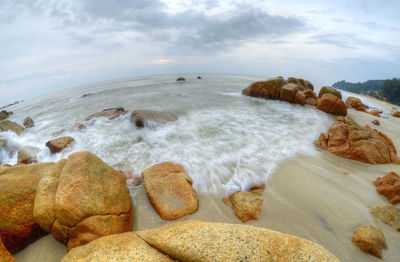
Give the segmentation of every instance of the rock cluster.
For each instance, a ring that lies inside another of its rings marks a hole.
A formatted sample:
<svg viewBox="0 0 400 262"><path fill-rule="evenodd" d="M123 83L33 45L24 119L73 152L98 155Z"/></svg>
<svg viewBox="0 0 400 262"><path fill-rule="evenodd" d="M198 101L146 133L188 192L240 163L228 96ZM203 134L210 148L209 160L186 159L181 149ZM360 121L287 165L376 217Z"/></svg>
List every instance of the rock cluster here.
<svg viewBox="0 0 400 262"><path fill-rule="evenodd" d="M364 127L359 126L354 120L349 117L339 117L328 129L328 133L322 133L314 143L317 146L339 156L350 159L372 164L387 164L389 163L400 164L400 161L397 155L395 146L394 146L392 141L387 136L380 132L372 129L368 126Z"/></svg>
<svg viewBox="0 0 400 262"><path fill-rule="evenodd" d="M364 252L375 256L382 259L382 249L387 249L387 245L383 233L378 229L369 224L367 224L356 229L353 234L352 241L354 243Z"/></svg>
<svg viewBox="0 0 400 262"><path fill-rule="evenodd" d="M185 78L181 77L179 77L175 80L178 82L182 82L185 81Z"/></svg>
<svg viewBox="0 0 400 262"><path fill-rule="evenodd" d="M346 116L347 114L347 109L345 105L341 99L334 94L329 92L322 94L317 103L317 108L322 111L333 114L342 116Z"/></svg>
<svg viewBox="0 0 400 262"><path fill-rule="evenodd" d="M111 120L116 118L129 112L122 107L117 107L115 108L111 108L105 109L99 112L93 114L87 117L85 120L88 121L94 118L103 117L108 119Z"/></svg>
<svg viewBox="0 0 400 262"><path fill-rule="evenodd" d="M168 112L157 111L149 110L134 110L131 115L131 122L133 123L138 127L152 126L155 124L165 124L169 122L172 122L177 120L177 116L172 113Z"/></svg>
<svg viewBox="0 0 400 262"><path fill-rule="evenodd" d="M377 179L373 182L376 187L376 191L380 194L386 197L386 198L391 204L395 204L400 203L400 176L394 172L391 172L386 175Z"/></svg>

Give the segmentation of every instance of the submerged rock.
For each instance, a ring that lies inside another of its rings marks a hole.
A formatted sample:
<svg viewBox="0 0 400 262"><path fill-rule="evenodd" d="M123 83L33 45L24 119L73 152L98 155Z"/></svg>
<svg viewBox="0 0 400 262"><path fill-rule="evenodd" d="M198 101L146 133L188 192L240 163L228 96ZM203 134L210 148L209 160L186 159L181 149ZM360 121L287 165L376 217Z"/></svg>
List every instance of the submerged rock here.
<svg viewBox="0 0 400 262"><path fill-rule="evenodd" d="M400 176L394 172L389 173L383 177L378 178L374 183L376 187L376 191L380 194L386 197L386 198L391 204L395 204L400 203Z"/></svg>
<svg viewBox="0 0 400 262"><path fill-rule="evenodd" d="M75 140L74 138L67 136L63 137L61 137L51 140L46 143L46 145L49 149L52 155L53 154L60 152L68 146L70 146L72 141L73 143Z"/></svg>
<svg viewBox="0 0 400 262"><path fill-rule="evenodd" d="M370 110L372 111L368 111L367 113L377 117L380 117L380 113L382 113L378 110Z"/></svg>
<svg viewBox="0 0 400 262"><path fill-rule="evenodd" d="M181 82L185 81L185 78L181 77L179 77L175 80L179 82L179 81L183 81Z"/></svg>
<svg viewBox="0 0 400 262"><path fill-rule="evenodd" d="M352 242L356 244L363 252L368 253L382 259L382 249L387 249L387 245L383 233L378 229L377 229L370 224L367 224L356 229L353 233Z"/></svg>
<svg viewBox="0 0 400 262"><path fill-rule="evenodd" d="M334 95L339 98L342 99L342 96L340 91L332 87L328 86L323 86L320 90L319 94L319 98L320 98L325 94L329 93Z"/></svg>
<svg viewBox="0 0 400 262"><path fill-rule="evenodd" d="M94 118L103 117L107 118L110 120L114 119L122 115L124 115L129 112L127 111L122 107L115 107L117 108L113 108L105 109L99 112L93 114L87 117L85 120L88 121Z"/></svg>
<svg viewBox="0 0 400 262"><path fill-rule="evenodd" d="M21 135L23 133L24 129L23 127L16 123L12 121L7 120L3 120L5 121L0 122L0 133L1 131L4 132L9 131L9 130L19 135Z"/></svg>
<svg viewBox="0 0 400 262"><path fill-rule="evenodd" d="M347 110L346 106L342 100L335 95L331 93L324 93L320 98L317 103L317 108L322 111L333 114L342 116L346 116L347 114Z"/></svg>
<svg viewBox="0 0 400 262"><path fill-rule="evenodd" d="M380 125L380 124L379 120L376 119L371 122L371 123L375 125Z"/></svg>
<svg viewBox="0 0 400 262"><path fill-rule="evenodd" d="M197 211L198 207L198 201L197 196L192 186L192 180L181 165L168 162L163 162L148 168L142 172L143 181L147 194L152 205L161 218L165 220L175 220Z"/></svg>
<svg viewBox="0 0 400 262"><path fill-rule="evenodd" d="M37 154L39 153L39 149L35 147L26 146L19 149L17 157L18 161L18 163L29 164L33 163L37 163Z"/></svg>
<svg viewBox="0 0 400 262"><path fill-rule="evenodd" d="M385 206L370 208L370 212L379 220L387 224L395 229L400 232L400 207L392 205L387 205L389 206Z"/></svg>
<svg viewBox="0 0 400 262"><path fill-rule="evenodd" d="M26 128L30 128L34 127L35 123L34 125L34 122L31 117L26 117L23 123L24 127Z"/></svg>
<svg viewBox="0 0 400 262"><path fill-rule="evenodd" d="M135 124L138 127L143 127L149 125L152 123L165 124L169 122L172 122L177 120L177 115L176 117L173 113L167 112L158 111L146 110L134 110L131 115L131 122Z"/></svg>
<svg viewBox="0 0 400 262"><path fill-rule="evenodd" d="M364 127L359 126L356 122L349 117L339 117L328 129L328 133L322 133L314 143L317 146L339 156L371 164L387 164L389 163L400 164L400 161L397 155L396 149L390 138L378 131L372 129L368 126Z"/></svg>
<svg viewBox="0 0 400 262"><path fill-rule="evenodd" d="M17 261L15 259L8 251L5 247L2 241L1 236L0 239L0 262L13 262Z"/></svg>
<svg viewBox="0 0 400 262"><path fill-rule="evenodd" d="M12 112L9 112L5 110L1 110L3 111L0 111L0 121L3 120L7 119Z"/></svg>

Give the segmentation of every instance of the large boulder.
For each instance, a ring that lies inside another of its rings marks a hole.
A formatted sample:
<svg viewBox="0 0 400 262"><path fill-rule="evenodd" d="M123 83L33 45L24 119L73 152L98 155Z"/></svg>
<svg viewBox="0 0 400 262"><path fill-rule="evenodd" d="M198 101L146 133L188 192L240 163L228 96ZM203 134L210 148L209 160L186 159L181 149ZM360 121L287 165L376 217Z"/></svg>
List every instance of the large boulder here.
<svg viewBox="0 0 400 262"><path fill-rule="evenodd" d="M34 122L31 117L26 117L23 123L24 127L26 128L30 128L34 127Z"/></svg>
<svg viewBox="0 0 400 262"><path fill-rule="evenodd" d="M37 163L37 156L39 152L39 149L35 147L25 146L19 149L17 157L18 163L29 164L33 163Z"/></svg>
<svg viewBox="0 0 400 262"><path fill-rule="evenodd" d="M317 104L317 107L319 110L337 115L346 116L347 114L347 110L346 106L342 100L336 96L330 93L326 93L318 100Z"/></svg>
<svg viewBox="0 0 400 262"><path fill-rule="evenodd" d="M358 111L361 111L366 112L366 111L369 107L367 105L363 104L359 98L353 97L351 97L351 96L347 98L345 103L348 108L352 108Z"/></svg>
<svg viewBox="0 0 400 262"><path fill-rule="evenodd" d="M394 172L391 172L389 173L383 177L377 178L375 182L374 180L374 186L375 184L377 193L382 195L386 197L386 198L391 204L395 204L400 203L400 176Z"/></svg>
<svg viewBox="0 0 400 262"><path fill-rule="evenodd" d="M143 231L136 232L140 238L141 238L153 247L179 261L202 261L206 262L245 261L327 261L339 261L336 257L320 245L304 239L267 229L244 225L206 222L190 220L166 225L162 227Z"/></svg>
<svg viewBox="0 0 400 262"><path fill-rule="evenodd" d="M94 118L102 117L107 118L110 120L111 120L127 113L129 112L122 107L115 107L117 108L113 108L105 109L99 112L93 114L87 117L85 120L88 121Z"/></svg>
<svg viewBox="0 0 400 262"><path fill-rule="evenodd" d="M146 262L170 262L174 261L153 247L137 236L137 234L133 232L128 232L126 233L109 235L95 240L83 246L77 247L71 250L62 260L62 262L85 262L89 261L106 262L114 261L123 262L143 261Z"/></svg>
<svg viewBox="0 0 400 262"><path fill-rule="evenodd" d="M320 137L313 143L317 146L339 156L371 164L387 164L389 163L400 164L400 161L397 155L396 149L390 138L378 131L372 129L368 126L364 127L359 126L355 121L348 117L339 117L328 129L328 133L321 133Z"/></svg>
<svg viewBox="0 0 400 262"><path fill-rule="evenodd" d="M323 86L320 90L319 94L319 98L320 98L325 94L330 93L341 99L342 99L342 96L340 91L333 88L334 87L327 86Z"/></svg>
<svg viewBox="0 0 400 262"><path fill-rule="evenodd" d="M367 224L356 229L353 233L352 242L356 244L363 252L368 253L382 259L382 249L387 249L387 245L383 233L378 229L377 229L370 224Z"/></svg>
<svg viewBox="0 0 400 262"><path fill-rule="evenodd" d="M134 110L131 115L131 122L135 124L137 127L152 126L155 124L165 124L169 122L172 122L177 120L177 116L172 113L168 112L157 111L149 110Z"/></svg>
<svg viewBox="0 0 400 262"><path fill-rule="evenodd" d="M252 83L251 85L242 91L242 94L249 96L256 97L262 97L268 99L279 99L280 91L280 90L283 86L287 84L286 80L280 77L276 77L278 78L272 78L265 81L261 81Z"/></svg>
<svg viewBox="0 0 400 262"><path fill-rule="evenodd" d="M400 118L400 111L396 111L398 112L395 112L391 115L394 117Z"/></svg>
<svg viewBox="0 0 400 262"><path fill-rule="evenodd" d="M0 239L0 262L13 262L17 261L15 259L8 251L5 247L2 241L1 236Z"/></svg>
<svg viewBox="0 0 400 262"><path fill-rule="evenodd" d="M11 131L19 135L21 135L24 130L24 128L18 124L12 121L7 120L3 120L5 121L0 122L0 132L5 132L10 130Z"/></svg>
<svg viewBox="0 0 400 262"><path fill-rule="evenodd" d="M72 145L71 143L75 141L75 139L69 136L64 136L66 137L61 137L51 140L46 143L46 145L49 149L52 155L53 154L60 152L68 146Z"/></svg>
<svg viewBox="0 0 400 262"><path fill-rule="evenodd" d="M192 180L181 165L168 162L163 162L152 166L143 171L142 175L145 188L150 201L157 213L165 220L175 220L197 211L198 207L198 198L192 186Z"/></svg>
<svg viewBox="0 0 400 262"><path fill-rule="evenodd" d="M376 207L370 208L370 212L379 220L387 224L392 227L396 230L400 232L400 207L393 205L390 205L386 206Z"/></svg>

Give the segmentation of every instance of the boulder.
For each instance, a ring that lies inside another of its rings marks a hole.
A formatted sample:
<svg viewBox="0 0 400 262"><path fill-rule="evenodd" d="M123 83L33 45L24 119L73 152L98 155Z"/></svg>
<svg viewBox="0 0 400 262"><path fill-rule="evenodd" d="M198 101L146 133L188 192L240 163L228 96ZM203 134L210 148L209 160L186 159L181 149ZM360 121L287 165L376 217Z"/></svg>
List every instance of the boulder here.
<svg viewBox="0 0 400 262"><path fill-rule="evenodd" d="M367 113L377 117L380 117L380 111L378 110L370 110L372 111L368 111Z"/></svg>
<svg viewBox="0 0 400 262"><path fill-rule="evenodd" d="M342 97L341 92L337 90L332 87L328 86L323 86L320 90L319 94L319 98L321 98L324 94L329 93L330 93L341 99L342 99Z"/></svg>
<svg viewBox="0 0 400 262"><path fill-rule="evenodd" d="M88 121L94 118L103 117L107 118L110 120L114 119L122 115L124 115L129 112L124 109L123 107L115 107L117 108L113 108L105 109L99 112L93 114L84 119L86 120L84 121Z"/></svg>
<svg viewBox="0 0 400 262"><path fill-rule="evenodd" d="M185 81L185 78L181 77L179 77L175 80L179 82L182 81L182 82Z"/></svg>
<svg viewBox="0 0 400 262"><path fill-rule="evenodd" d="M316 106L317 104L317 100L313 98L307 98L306 100L306 104L313 106Z"/></svg>
<svg viewBox="0 0 400 262"><path fill-rule="evenodd" d="M385 206L370 208L370 212L379 220L387 224L395 229L400 232L400 207L391 205L387 205L389 206Z"/></svg>
<svg viewBox="0 0 400 262"><path fill-rule="evenodd" d="M26 128L30 128L34 127L35 123L34 125L34 122L31 117L26 117L23 123L23 126Z"/></svg>
<svg viewBox="0 0 400 262"><path fill-rule="evenodd" d="M346 116L347 114L347 110L346 106L341 99L331 93L325 93L320 98L317 103L317 107L319 110L337 115Z"/></svg>
<svg viewBox="0 0 400 262"><path fill-rule="evenodd" d="M352 242L356 244L363 252L368 253L382 259L382 249L387 249L387 245L383 233L378 229L377 229L370 224L367 224L356 229L353 233Z"/></svg>
<svg viewBox="0 0 400 262"><path fill-rule="evenodd" d="M257 220L257 215L261 212L261 208L263 201L263 200L258 197L256 193L247 191L242 191L244 192L239 192L232 194L231 193L230 199L232 203L232 205L235 211L236 216L244 223L250 220Z"/></svg>
<svg viewBox="0 0 400 262"><path fill-rule="evenodd" d="M197 196L192 186L192 180L181 165L168 162L163 162L152 166L143 171L142 176L145 188L150 201L156 211L163 220L175 220L197 211L198 207L198 201Z"/></svg>
<svg viewBox="0 0 400 262"><path fill-rule="evenodd" d="M0 262L13 262L17 261L15 259L8 251L5 247L0 236Z"/></svg>
<svg viewBox="0 0 400 262"><path fill-rule="evenodd" d="M391 204L395 204L400 203L400 176L394 172L391 172L386 175L377 179L374 182L375 187L376 185L376 189L377 193L382 195L386 197L386 198Z"/></svg>
<svg viewBox="0 0 400 262"><path fill-rule="evenodd" d="M396 149L390 138L378 131L372 129L368 126L364 127L359 126L354 120L349 117L339 117L328 129L328 133L321 133L320 137L313 143L317 146L339 156L350 159L372 164L387 164L389 163L400 164L400 161L397 155Z"/></svg>
<svg viewBox="0 0 400 262"><path fill-rule="evenodd" d="M179 261L195 261L212 262L239 261L307 261L340 261L323 247L310 241L282 233L262 228L238 224L230 224L198 221L194 220L180 222L166 225L161 227L143 231L136 232L138 236L153 247Z"/></svg>
<svg viewBox="0 0 400 262"><path fill-rule="evenodd" d="M18 124L12 121L7 120L3 120L5 121L0 122L0 132L5 132L10 130L11 131L19 135L21 135L24 130L24 128Z"/></svg>
<svg viewBox="0 0 400 262"><path fill-rule="evenodd" d="M306 98L306 99L311 98L316 99L314 100L318 100L318 97L314 91L310 89L306 89L304 92L304 94Z"/></svg>
<svg viewBox="0 0 400 262"><path fill-rule="evenodd" d="M370 122L375 125L380 125L380 124L379 120L376 119Z"/></svg>
<svg viewBox="0 0 400 262"><path fill-rule="evenodd" d="M3 111L0 111L0 121L3 120L7 119L12 112L9 112L5 110L1 110Z"/></svg>
<svg viewBox="0 0 400 262"><path fill-rule="evenodd" d="M138 127L153 126L151 125L158 124L165 124L169 122L172 122L177 120L177 116L172 113L168 112L157 111L147 110L134 110L131 115L131 122L135 124Z"/></svg>
<svg viewBox="0 0 400 262"><path fill-rule="evenodd" d="M18 163L29 164L33 163L37 163L37 155L39 151L39 149L35 147L25 146L26 147L21 147L18 152L17 159L18 159Z"/></svg>
<svg viewBox="0 0 400 262"><path fill-rule="evenodd" d="M398 112L395 112L391 115L398 118L400 118L400 111L396 111Z"/></svg>
<svg viewBox="0 0 400 262"><path fill-rule="evenodd" d="M265 81L261 81L252 83L251 85L242 91L242 94L249 96L256 97L262 97L268 99L279 99L280 91L280 90L283 86L287 84L286 80L280 77L276 77L278 78L272 78Z"/></svg>
<svg viewBox="0 0 400 262"><path fill-rule="evenodd" d="M145 241L138 237L136 233L132 232L126 232L128 233L115 234L99 238L83 246L77 247L71 250L62 260L62 262L85 262L89 261L106 262L114 261L123 262L141 261L148 262L170 262L174 261L162 253L145 242Z"/></svg>
<svg viewBox="0 0 400 262"><path fill-rule="evenodd" d="M281 101L285 101L299 104L303 105L306 103L306 99L303 92L298 88L300 87L292 83L291 83L284 85L280 90L280 94L279 98Z"/></svg>
<svg viewBox="0 0 400 262"><path fill-rule="evenodd" d="M366 111L369 107L368 106L363 104L359 98L353 97L352 98L351 96L347 98L345 103L348 108L352 108L356 110L366 112Z"/></svg>
<svg viewBox="0 0 400 262"><path fill-rule="evenodd" d="M46 145L49 149L52 155L53 154L60 152L68 146L69 146L73 145L70 143L76 140L75 139L71 137L67 136L63 137L61 137L51 140L46 143Z"/></svg>

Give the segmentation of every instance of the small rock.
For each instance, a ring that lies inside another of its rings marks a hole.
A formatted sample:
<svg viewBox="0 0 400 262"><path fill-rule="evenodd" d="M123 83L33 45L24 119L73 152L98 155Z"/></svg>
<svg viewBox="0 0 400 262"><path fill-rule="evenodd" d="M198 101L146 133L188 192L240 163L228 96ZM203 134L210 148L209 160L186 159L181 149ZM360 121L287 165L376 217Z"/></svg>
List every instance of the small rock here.
<svg viewBox="0 0 400 262"><path fill-rule="evenodd" d="M29 164L33 163L37 163L37 155L39 151L39 149L35 147L26 146L19 149L17 159L18 157L18 163Z"/></svg>
<svg viewBox="0 0 400 262"><path fill-rule="evenodd" d="M258 198L256 194L252 192L246 191L235 193L230 196L230 197L236 216L244 223L250 220L257 220L257 215L261 212L261 208L263 201L262 199Z"/></svg>
<svg viewBox="0 0 400 262"><path fill-rule="evenodd" d="M346 172L343 172L344 175L348 175L350 173Z"/></svg>
<svg viewBox="0 0 400 262"><path fill-rule="evenodd" d="M317 103L317 108L322 111L329 113L336 114L334 115L346 116L347 114L347 108L343 101L340 98L333 94L328 92L329 93L324 93L320 98Z"/></svg>
<svg viewBox="0 0 400 262"><path fill-rule="evenodd" d="M223 203L229 207L231 207L232 209L232 206L233 208L232 203L229 197L226 197L222 199Z"/></svg>
<svg viewBox="0 0 400 262"><path fill-rule="evenodd" d="M203 78L200 76L197 77L198 81L199 80Z"/></svg>
<svg viewBox="0 0 400 262"><path fill-rule="evenodd" d="M356 229L353 234L352 241L354 243L364 252L375 256L381 259L382 257L382 249L387 249L387 245L383 233L378 229L377 229L370 224L367 224Z"/></svg>
<svg viewBox="0 0 400 262"><path fill-rule="evenodd" d="M367 105L363 104L359 98L353 97L352 98L351 96L347 98L345 102L346 106L349 106L347 107L352 108L358 111L361 111L366 112L366 109L370 108Z"/></svg>
<svg viewBox="0 0 400 262"><path fill-rule="evenodd" d="M135 143L139 143L143 141L143 138L140 136L138 136L135 141L134 143L137 144Z"/></svg>
<svg viewBox="0 0 400 262"><path fill-rule="evenodd" d="M262 185L254 186L250 189L250 192L254 193L260 196L262 196L263 191L264 193L265 188L265 184Z"/></svg>
<svg viewBox="0 0 400 262"><path fill-rule="evenodd" d="M21 135L23 133L24 129L23 127L16 123L12 121L7 120L3 120L5 121L0 122L0 133L1 131L5 132L10 130L11 131L19 135Z"/></svg>
<svg viewBox="0 0 400 262"><path fill-rule="evenodd" d="M34 127L35 123L34 125L34 122L31 117L26 117L23 123L24 127L26 128L30 128Z"/></svg>
<svg viewBox="0 0 400 262"><path fill-rule="evenodd" d="M138 186L141 184L141 178L139 177L135 177L131 180L133 181L131 182L133 186L137 187Z"/></svg>
<svg viewBox="0 0 400 262"><path fill-rule="evenodd" d="M3 120L7 119L12 112L9 112L5 110L2 110L0 113L0 121Z"/></svg>
<svg viewBox="0 0 400 262"><path fill-rule="evenodd" d="M88 128L83 124L81 123L76 123L74 126L74 129L83 130Z"/></svg>
<svg viewBox="0 0 400 262"><path fill-rule="evenodd" d="M109 119L110 120L114 119L118 117L127 113L129 113L122 107L115 107L117 108L113 108L105 109L99 112L93 114L87 117L85 120L88 121L94 118L100 117L104 117Z"/></svg>
<svg viewBox="0 0 400 262"><path fill-rule="evenodd" d="M169 122L172 122L177 120L177 115L176 117L173 113L167 112L158 111L146 110L134 110L131 115L131 122L135 124L138 127L151 126L152 123L165 124Z"/></svg>
<svg viewBox="0 0 400 262"><path fill-rule="evenodd" d="M71 142L75 141L75 139L71 137L67 136L63 137L60 137L56 139L48 141L46 144L46 145L50 150L51 154L57 153L60 152L68 146L69 146Z"/></svg>
<svg viewBox="0 0 400 262"><path fill-rule="evenodd" d="M394 172L389 173L383 177L378 178L377 180L373 182L376 187L376 189L377 193L382 195L386 197L386 198L391 204L395 204L400 203L400 176Z"/></svg>
<svg viewBox="0 0 400 262"><path fill-rule="evenodd" d="M394 117L400 118L400 111L396 111L398 112L395 112L391 115Z"/></svg>
<svg viewBox="0 0 400 262"><path fill-rule="evenodd" d="M380 125L380 124L379 120L376 119L371 122L371 123L375 125Z"/></svg>
<svg viewBox="0 0 400 262"><path fill-rule="evenodd" d="M393 205L389 205L385 206L370 208L370 212L379 220L387 224L395 229L400 232L400 207Z"/></svg>
<svg viewBox="0 0 400 262"><path fill-rule="evenodd" d="M185 78L181 77L180 77L175 80L177 81L185 81Z"/></svg>

